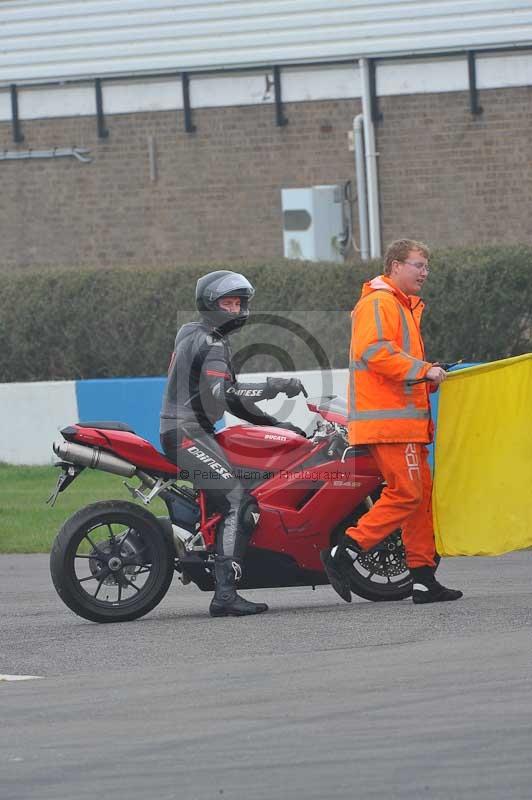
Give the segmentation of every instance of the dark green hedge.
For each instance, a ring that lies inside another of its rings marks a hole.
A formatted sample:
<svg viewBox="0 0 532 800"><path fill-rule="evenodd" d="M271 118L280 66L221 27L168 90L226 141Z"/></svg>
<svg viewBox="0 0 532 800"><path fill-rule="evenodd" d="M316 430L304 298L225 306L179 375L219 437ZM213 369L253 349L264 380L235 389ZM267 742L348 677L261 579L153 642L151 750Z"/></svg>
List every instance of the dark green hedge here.
<svg viewBox="0 0 532 800"><path fill-rule="evenodd" d="M378 263L337 265L282 260L274 263L167 269L56 270L1 273L0 318L0 382L126 376L160 375L165 373L177 325L195 316L193 298L196 279L210 269L231 268L244 272L258 290L252 312L277 315L270 325L249 325L233 339L235 351L243 369L311 369L323 366L346 367L349 336L349 312L358 297L362 281L382 271ZM514 246L436 252L433 257L431 275L423 295L427 305L424 332L429 358L438 359L490 360L532 351L532 247Z"/></svg>

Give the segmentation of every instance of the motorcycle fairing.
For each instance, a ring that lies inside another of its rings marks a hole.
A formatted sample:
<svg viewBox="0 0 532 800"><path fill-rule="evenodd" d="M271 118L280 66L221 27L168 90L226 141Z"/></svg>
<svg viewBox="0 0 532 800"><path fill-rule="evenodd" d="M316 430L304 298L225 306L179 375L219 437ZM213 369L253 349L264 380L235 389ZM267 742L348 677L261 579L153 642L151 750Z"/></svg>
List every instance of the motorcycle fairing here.
<svg viewBox="0 0 532 800"><path fill-rule="evenodd" d="M365 456L352 456L343 464L336 460L322 463L300 474L296 466L289 470L281 470L276 476L257 487L252 493L258 501L261 512L259 523L252 536L251 543L262 550L280 551L294 557L301 568L322 571L319 555L320 546L308 547L309 537L322 542L324 531L331 530L331 509L334 509L334 516L338 521L348 518L381 481L375 463L367 452Z"/></svg>

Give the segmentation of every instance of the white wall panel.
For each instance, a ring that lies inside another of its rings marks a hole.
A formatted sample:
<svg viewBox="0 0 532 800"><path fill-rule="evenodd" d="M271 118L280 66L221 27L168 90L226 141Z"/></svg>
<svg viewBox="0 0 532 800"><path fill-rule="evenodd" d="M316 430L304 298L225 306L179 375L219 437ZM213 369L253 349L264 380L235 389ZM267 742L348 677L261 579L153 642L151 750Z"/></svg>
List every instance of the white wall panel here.
<svg viewBox="0 0 532 800"><path fill-rule="evenodd" d="M44 0L14 0L0 3L0 79L3 84L169 70L199 70L279 63L289 63L498 46L532 43L532 3L528 0L332 0L325 4L320 0L189 0L74 0L59 2Z"/></svg>
<svg viewBox="0 0 532 800"><path fill-rule="evenodd" d="M6 121L11 120L12 114L10 93L7 91L0 91L0 121Z"/></svg>
<svg viewBox="0 0 532 800"><path fill-rule="evenodd" d="M384 62L378 66L377 75L377 91L380 96L410 94L449 91L460 91L467 90L469 85L467 58L463 58L455 60L445 59L429 63L416 61L410 62Z"/></svg>
<svg viewBox="0 0 532 800"><path fill-rule="evenodd" d="M63 87L49 87L45 90L37 88L28 88L23 91L18 91L19 119L34 119L52 117L79 116L90 116L96 114L95 90L91 87L67 85Z"/></svg>
<svg viewBox="0 0 532 800"><path fill-rule="evenodd" d="M532 57L525 55L520 56L514 55L513 57L499 58L492 56L477 57L477 88L482 89L532 85Z"/></svg>
<svg viewBox="0 0 532 800"><path fill-rule="evenodd" d="M242 74L237 76L194 76L189 85L191 104L193 108L210 107L221 107L229 105L226 98L233 98L231 105L253 105L273 102L273 79L271 73L265 72L251 75Z"/></svg>
<svg viewBox="0 0 532 800"><path fill-rule="evenodd" d="M351 66L336 67L308 68L304 70L287 69L282 72L282 96L283 102L291 102L332 99L359 97L361 92L359 70L357 65Z"/></svg>
<svg viewBox="0 0 532 800"><path fill-rule="evenodd" d="M137 81L126 84L122 83L104 84L103 88L104 108L106 114L116 114L132 112L132 109L146 111L176 110L183 107L181 82L177 77L170 81L149 81L145 82Z"/></svg>

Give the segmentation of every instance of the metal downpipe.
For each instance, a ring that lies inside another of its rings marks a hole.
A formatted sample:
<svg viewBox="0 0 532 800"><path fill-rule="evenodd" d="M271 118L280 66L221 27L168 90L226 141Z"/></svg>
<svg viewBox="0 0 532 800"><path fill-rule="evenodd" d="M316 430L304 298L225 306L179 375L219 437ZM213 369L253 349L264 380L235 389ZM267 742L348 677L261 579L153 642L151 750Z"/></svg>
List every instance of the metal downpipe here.
<svg viewBox="0 0 532 800"><path fill-rule="evenodd" d="M356 181L358 205L359 227L360 256L362 260L368 260L369 256L368 211L368 205L364 151L363 115L362 113L353 118L354 150Z"/></svg>
<svg viewBox="0 0 532 800"><path fill-rule="evenodd" d="M370 249L370 258L380 258L382 254L381 242L377 162L377 155L375 141L375 134L371 111L371 97L368 59L363 58L358 61L361 75L362 105L364 124L364 136L368 205Z"/></svg>

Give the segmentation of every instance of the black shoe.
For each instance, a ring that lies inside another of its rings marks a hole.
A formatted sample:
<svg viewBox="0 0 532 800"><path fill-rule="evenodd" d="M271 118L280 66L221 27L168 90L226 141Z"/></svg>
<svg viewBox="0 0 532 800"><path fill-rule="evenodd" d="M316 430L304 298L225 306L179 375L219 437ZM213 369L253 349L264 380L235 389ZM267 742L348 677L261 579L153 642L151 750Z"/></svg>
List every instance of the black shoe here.
<svg viewBox="0 0 532 800"><path fill-rule="evenodd" d="M268 611L268 605L264 603L255 603L246 600L240 596L235 592L234 598L228 601L213 598L209 608L210 617L244 616L260 614Z"/></svg>
<svg viewBox="0 0 532 800"><path fill-rule="evenodd" d="M412 598L414 604L424 604L438 602L446 602L460 599L464 594L459 590L450 589L440 584L434 577L434 568L427 566L425 567L411 568L410 572L412 576L413 585Z"/></svg>
<svg viewBox="0 0 532 800"><path fill-rule="evenodd" d="M348 549L356 553L362 552L360 546L350 537L344 534L339 544L330 550L322 550L320 553L320 558L327 576L332 587L345 602L351 602L350 573L352 566L352 560L346 552Z"/></svg>
<svg viewBox="0 0 532 800"><path fill-rule="evenodd" d="M259 614L268 611L268 606L263 603L254 603L246 600L237 594L235 585L241 574L241 567L239 562L230 557L215 556L215 594L209 608L209 612L211 617L243 616Z"/></svg>

